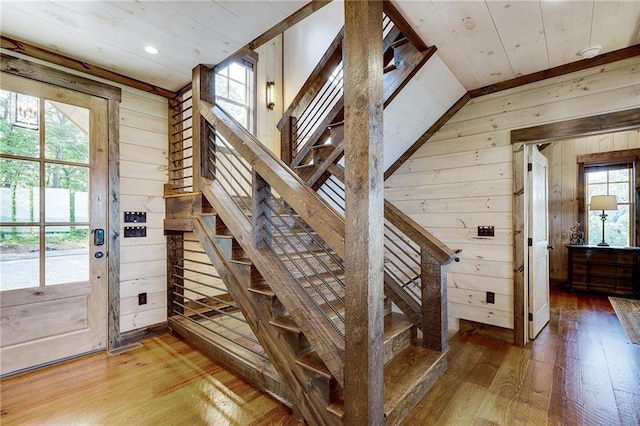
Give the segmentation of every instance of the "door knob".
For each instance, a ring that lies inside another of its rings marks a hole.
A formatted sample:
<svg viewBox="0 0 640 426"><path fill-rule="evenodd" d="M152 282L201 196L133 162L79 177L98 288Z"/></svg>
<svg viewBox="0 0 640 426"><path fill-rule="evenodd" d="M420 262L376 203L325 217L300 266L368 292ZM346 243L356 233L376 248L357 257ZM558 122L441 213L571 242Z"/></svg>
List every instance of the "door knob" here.
<svg viewBox="0 0 640 426"><path fill-rule="evenodd" d="M104 253L100 251L99 251L94 254L94 256L97 260L98 259L102 258L104 255Z"/></svg>
<svg viewBox="0 0 640 426"><path fill-rule="evenodd" d="M553 250L554 249L554 245L547 245L547 249L549 250Z"/></svg>

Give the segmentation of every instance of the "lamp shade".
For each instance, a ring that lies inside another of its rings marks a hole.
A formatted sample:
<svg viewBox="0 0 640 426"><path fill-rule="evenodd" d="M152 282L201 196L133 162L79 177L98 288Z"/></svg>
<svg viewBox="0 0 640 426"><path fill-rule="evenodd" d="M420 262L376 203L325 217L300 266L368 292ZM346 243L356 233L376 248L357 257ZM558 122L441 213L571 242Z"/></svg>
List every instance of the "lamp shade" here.
<svg viewBox="0 0 640 426"><path fill-rule="evenodd" d="M590 210L618 210L617 199L615 195L599 195L597 196L592 196L590 202Z"/></svg>

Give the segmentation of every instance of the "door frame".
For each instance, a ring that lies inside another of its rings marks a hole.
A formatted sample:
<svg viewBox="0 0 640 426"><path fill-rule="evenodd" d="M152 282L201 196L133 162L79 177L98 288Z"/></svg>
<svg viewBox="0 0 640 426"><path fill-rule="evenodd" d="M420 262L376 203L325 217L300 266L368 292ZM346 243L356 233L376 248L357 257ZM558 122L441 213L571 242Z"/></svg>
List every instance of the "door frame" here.
<svg viewBox="0 0 640 426"><path fill-rule="evenodd" d="M120 258L119 181L119 105L121 101L121 89L116 87L18 57L3 52L0 62L0 71L105 99L107 100L108 128L108 227L109 231L108 252L108 305L107 309L108 321L108 351L121 346L122 338L120 330Z"/></svg>
<svg viewBox="0 0 640 426"><path fill-rule="evenodd" d="M626 110L525 128L511 130L511 140L513 155L513 232L514 250L513 254L514 268L514 344L524 346L529 341L528 324L528 248L526 242L528 223L529 195L527 185L527 159L525 145L606 133L629 130L640 128L640 108Z"/></svg>

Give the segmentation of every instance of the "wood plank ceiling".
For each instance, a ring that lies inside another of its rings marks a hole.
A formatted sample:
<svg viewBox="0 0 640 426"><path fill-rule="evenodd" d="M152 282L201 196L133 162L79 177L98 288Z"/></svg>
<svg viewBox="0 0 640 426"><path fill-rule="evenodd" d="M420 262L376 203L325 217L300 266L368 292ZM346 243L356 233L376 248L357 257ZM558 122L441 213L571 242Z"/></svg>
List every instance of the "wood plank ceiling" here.
<svg viewBox="0 0 640 426"><path fill-rule="evenodd" d="M255 1L223 0L195 1L23 1L1 0L1 34L171 90L176 90L189 81L191 69L199 63L212 64L217 63L305 4L305 0L269 0ZM579 60L578 52L589 46L601 45L603 53L640 43L640 0L616 1L596 0L548 1L535 0L513 1L434 1L392 0L425 42L437 45L439 55L467 90L510 79L522 75ZM153 44L160 52L151 56L143 48Z"/></svg>

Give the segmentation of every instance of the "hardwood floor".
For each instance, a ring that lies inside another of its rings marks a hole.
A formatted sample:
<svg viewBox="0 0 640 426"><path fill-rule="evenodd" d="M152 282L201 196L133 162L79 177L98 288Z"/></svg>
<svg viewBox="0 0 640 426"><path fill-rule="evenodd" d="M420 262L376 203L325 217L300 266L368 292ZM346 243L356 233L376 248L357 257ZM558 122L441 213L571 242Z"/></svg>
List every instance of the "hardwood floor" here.
<svg viewBox="0 0 640 426"><path fill-rule="evenodd" d="M630 343L605 296L577 296L554 290L552 294L552 320L529 347L520 348L479 335L457 334L451 341L448 371L405 421L405 425L478 425L489 424L512 425L640 425L640 347ZM227 424L236 425L259 424L298 425L288 408L255 389L219 365L207 359L182 341L170 335L164 335L144 342L144 347L114 356L98 354L2 380L0 384L1 423L5 425L26 424L88 424L92 425L149 424Z"/></svg>

